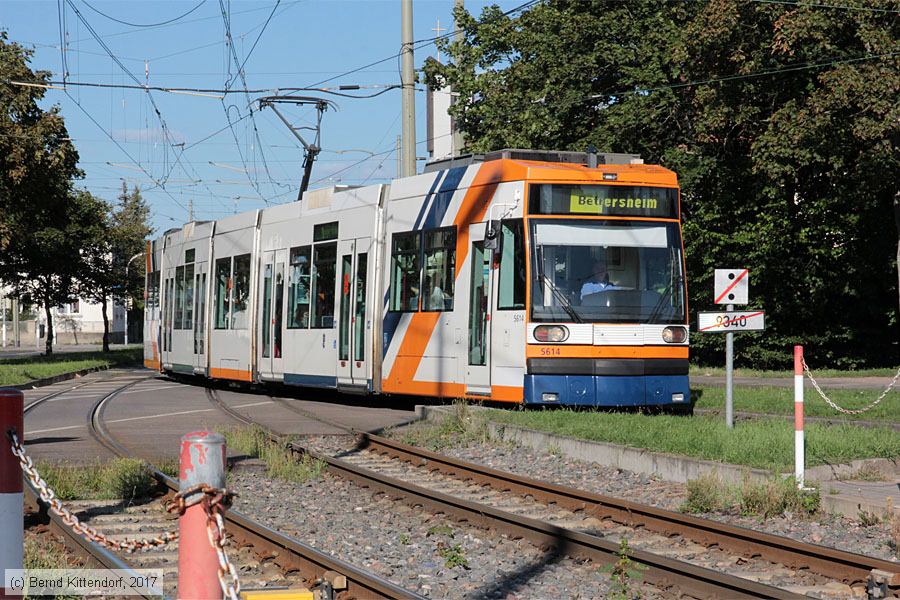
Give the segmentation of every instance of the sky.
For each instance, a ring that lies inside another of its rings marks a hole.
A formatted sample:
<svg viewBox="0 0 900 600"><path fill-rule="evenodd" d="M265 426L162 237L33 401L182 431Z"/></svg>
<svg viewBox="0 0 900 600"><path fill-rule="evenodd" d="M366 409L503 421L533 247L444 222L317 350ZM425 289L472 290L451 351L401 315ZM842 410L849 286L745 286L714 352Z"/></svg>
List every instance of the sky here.
<svg viewBox="0 0 900 600"><path fill-rule="evenodd" d="M124 180L129 187L138 186L151 208L152 225L158 232L187 222L190 207L196 220L216 219L238 212L295 200L302 174L303 147L271 109L249 111L254 99L286 87L377 86L399 85L400 0L187 0L149 1L57 0L4 0L0 9L0 27L14 41L34 50L30 68L51 71L53 81L66 81L197 88L236 89L240 92L217 97L136 90L75 87L47 90L42 107L59 106L80 157L79 165L86 176L75 185L113 202ZM401 91L394 88L372 99L353 99L312 92L293 92L330 99L338 105L323 116L321 152L313 170L310 189L337 184L361 185L390 181L397 173L396 139L400 132ZM453 0L415 0L413 11L415 40L431 38L452 28ZM425 92L416 92L417 156L426 157ZM286 105L279 107L294 127L315 125L315 108ZM466 9L476 14L492 3L507 11L524 1L466 0ZM415 51L416 68L437 51L433 43ZM235 58L229 53L222 7L229 18ZM236 62L242 63L248 89L270 90L245 94ZM389 56L394 58L351 74L345 73ZM364 95L382 91L382 86L346 93Z"/></svg>

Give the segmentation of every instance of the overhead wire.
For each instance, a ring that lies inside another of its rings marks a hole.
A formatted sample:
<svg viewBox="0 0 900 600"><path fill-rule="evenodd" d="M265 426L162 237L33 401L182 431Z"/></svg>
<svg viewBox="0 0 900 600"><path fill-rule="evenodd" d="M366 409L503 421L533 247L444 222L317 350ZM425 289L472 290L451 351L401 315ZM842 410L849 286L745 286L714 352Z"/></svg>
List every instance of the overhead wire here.
<svg viewBox="0 0 900 600"><path fill-rule="evenodd" d="M149 27L158 27L176 22L194 12L202 6L207 0L202 0L191 9L179 16L162 22L145 24L133 23L118 19L103 12L93 6L85 0L81 0L85 5L93 11L102 16L114 22L133 27L138 27L142 28Z"/></svg>

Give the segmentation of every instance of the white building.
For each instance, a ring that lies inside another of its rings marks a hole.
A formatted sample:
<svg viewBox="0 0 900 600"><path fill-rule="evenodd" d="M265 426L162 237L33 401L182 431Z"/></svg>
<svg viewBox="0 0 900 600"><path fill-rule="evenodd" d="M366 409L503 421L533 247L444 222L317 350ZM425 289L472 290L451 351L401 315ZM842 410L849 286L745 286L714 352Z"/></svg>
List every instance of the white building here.
<svg viewBox="0 0 900 600"><path fill-rule="evenodd" d="M54 344L88 344L101 343L104 329L101 304L78 298L73 302L51 309L54 332ZM21 309L19 325L19 334L20 346L36 345L42 348L46 340L46 318L42 307L31 307L28 313ZM0 342L5 346L13 345L14 337L12 313L13 300L6 297L6 291L0 287L0 319L5 318L0 324ZM123 343L126 322L124 305L114 304L111 298L107 305L107 315L109 319L111 343Z"/></svg>

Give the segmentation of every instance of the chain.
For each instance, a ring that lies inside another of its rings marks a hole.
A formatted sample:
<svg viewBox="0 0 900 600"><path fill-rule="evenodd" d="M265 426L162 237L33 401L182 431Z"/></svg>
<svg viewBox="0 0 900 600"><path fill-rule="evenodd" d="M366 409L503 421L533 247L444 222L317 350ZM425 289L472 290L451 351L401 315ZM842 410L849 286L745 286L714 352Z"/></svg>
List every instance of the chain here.
<svg viewBox="0 0 900 600"><path fill-rule="evenodd" d="M804 371L809 378L813 386L818 393L827 404L840 413L851 415L856 415L864 413L878 405L882 401L895 385L900 377L900 368L890 383L877 399L864 408L854 410L842 408L828 398L819 385L813 377L809 368L804 359L802 359Z"/></svg>
<svg viewBox="0 0 900 600"><path fill-rule="evenodd" d="M224 596L232 600L239 600L240 584L236 570L227 555L225 548L227 541L222 513L223 508L229 507L234 494L228 490L217 488L202 483L178 492L167 507L168 511L183 514L188 505L184 499L199 493L204 496L200 500L207 515L207 533L210 544L216 553L219 564L218 571L218 579Z"/></svg>
<svg viewBox="0 0 900 600"><path fill-rule="evenodd" d="M65 507L38 472L33 463L31 457L27 456L14 430L9 430L8 435L11 442L11 451L19 460L22 470L37 489L42 500L47 503L52 511L62 518L63 522L75 532L88 540L99 544L109 549L131 553L137 550L144 550L165 545L178 539L178 534L174 532L168 532L153 538L139 539L127 539L120 541L110 539L105 535L88 525L83 523Z"/></svg>

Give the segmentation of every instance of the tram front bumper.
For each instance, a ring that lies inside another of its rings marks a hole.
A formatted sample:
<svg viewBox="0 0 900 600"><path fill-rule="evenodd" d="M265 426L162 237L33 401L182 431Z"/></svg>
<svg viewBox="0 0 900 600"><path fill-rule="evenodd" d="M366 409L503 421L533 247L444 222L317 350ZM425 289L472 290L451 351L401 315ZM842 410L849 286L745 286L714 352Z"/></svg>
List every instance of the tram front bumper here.
<svg viewBox="0 0 900 600"><path fill-rule="evenodd" d="M524 383L524 400L525 404L613 407L688 405L691 399L689 385L687 360L646 360L638 359L597 361L589 359L574 360L542 360L529 360L528 369Z"/></svg>

